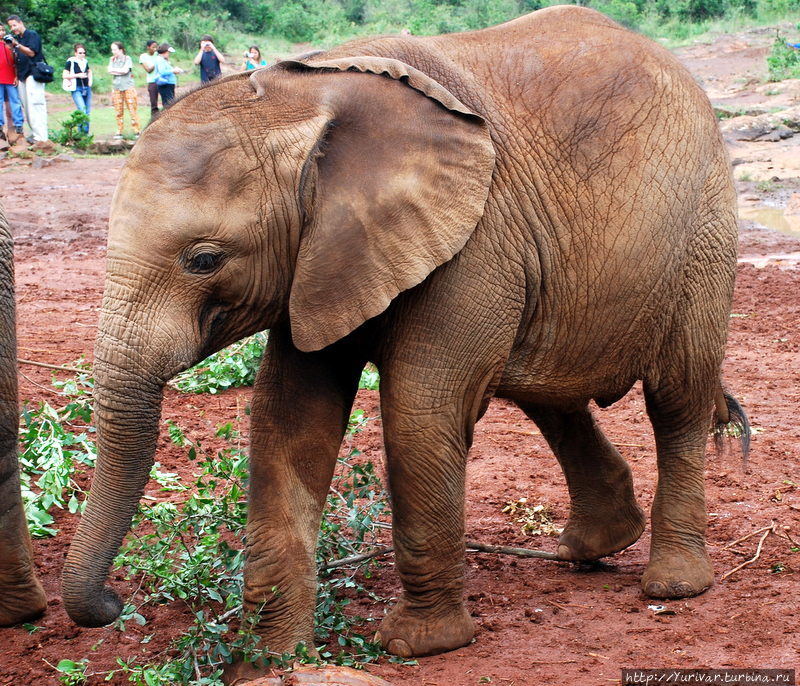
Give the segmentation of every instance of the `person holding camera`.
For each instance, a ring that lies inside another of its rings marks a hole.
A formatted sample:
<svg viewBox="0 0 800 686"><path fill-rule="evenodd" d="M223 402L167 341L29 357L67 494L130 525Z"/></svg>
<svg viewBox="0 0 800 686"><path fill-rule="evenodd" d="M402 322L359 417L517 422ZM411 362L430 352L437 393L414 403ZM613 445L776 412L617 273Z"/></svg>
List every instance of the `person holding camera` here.
<svg viewBox="0 0 800 686"><path fill-rule="evenodd" d="M14 131L18 134L22 134L24 119L17 87L17 79L14 58L9 42L3 41L0 45L0 151L9 145L3 128L6 124L5 115L7 103L10 109L9 133L13 122Z"/></svg>
<svg viewBox="0 0 800 686"><path fill-rule="evenodd" d="M225 62L225 59L221 52L214 46L212 37L209 35L204 35L200 42L200 49L194 59L194 65L200 65L201 82L206 83L221 76L221 64Z"/></svg>
<svg viewBox="0 0 800 686"><path fill-rule="evenodd" d="M248 50L243 53L245 59L241 67L241 71L248 71L267 66L267 61L262 58L260 49L258 46L252 45Z"/></svg>
<svg viewBox="0 0 800 686"><path fill-rule="evenodd" d="M29 143L48 141L47 113L44 82L37 81L34 77L34 72L38 64L46 61L43 54L41 38L37 32L26 27L18 15L12 15L6 20L11 33L2 38L13 49L18 82L17 87L25 117L33 134L27 139Z"/></svg>

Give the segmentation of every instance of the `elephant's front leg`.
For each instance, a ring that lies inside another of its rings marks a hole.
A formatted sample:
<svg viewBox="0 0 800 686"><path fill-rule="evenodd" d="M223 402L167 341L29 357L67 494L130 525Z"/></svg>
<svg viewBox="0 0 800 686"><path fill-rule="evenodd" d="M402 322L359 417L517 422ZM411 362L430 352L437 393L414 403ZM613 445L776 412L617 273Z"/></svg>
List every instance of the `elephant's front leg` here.
<svg viewBox="0 0 800 686"><path fill-rule="evenodd" d="M404 590L402 597L381 625L378 637L385 649L394 654L405 657L430 655L458 648L470 642L474 634L474 624L463 602L464 570L464 491L466 454L471 440L472 421L466 430L456 404L430 412L406 412L383 401L383 417L393 515L393 536L396 565Z"/></svg>
<svg viewBox="0 0 800 686"><path fill-rule="evenodd" d="M255 630L272 652L292 652L298 642L303 641L313 650L313 618L316 596L315 548L323 508L364 361L345 354L336 346L317 353L302 353L293 347L287 329L273 329L255 389L252 411L247 559L244 577L244 611L260 615Z"/></svg>

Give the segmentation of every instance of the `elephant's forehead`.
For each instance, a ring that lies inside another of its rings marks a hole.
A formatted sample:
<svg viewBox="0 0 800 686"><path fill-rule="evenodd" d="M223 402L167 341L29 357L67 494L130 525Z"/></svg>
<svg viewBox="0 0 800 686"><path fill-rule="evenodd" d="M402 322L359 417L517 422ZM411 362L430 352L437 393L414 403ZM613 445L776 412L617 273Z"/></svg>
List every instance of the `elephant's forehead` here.
<svg viewBox="0 0 800 686"><path fill-rule="evenodd" d="M253 221L256 201L252 196L253 188L243 188L233 197L226 193L211 192L203 185L178 186L160 183L157 179L134 172L124 174L116 191L112 205L109 230L109 249L122 248L167 251L181 248L188 242L205 238L224 238L226 234Z"/></svg>

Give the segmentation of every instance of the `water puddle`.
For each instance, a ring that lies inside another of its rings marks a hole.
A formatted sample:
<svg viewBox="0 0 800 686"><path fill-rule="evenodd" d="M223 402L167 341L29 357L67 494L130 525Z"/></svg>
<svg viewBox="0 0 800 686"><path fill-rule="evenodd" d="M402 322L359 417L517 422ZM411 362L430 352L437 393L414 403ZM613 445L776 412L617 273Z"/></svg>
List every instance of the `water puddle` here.
<svg viewBox="0 0 800 686"><path fill-rule="evenodd" d="M739 211L740 217L753 221L767 228L775 230L795 236L800 237L800 214L794 214L786 215L784 209L778 208L762 207L740 207Z"/></svg>

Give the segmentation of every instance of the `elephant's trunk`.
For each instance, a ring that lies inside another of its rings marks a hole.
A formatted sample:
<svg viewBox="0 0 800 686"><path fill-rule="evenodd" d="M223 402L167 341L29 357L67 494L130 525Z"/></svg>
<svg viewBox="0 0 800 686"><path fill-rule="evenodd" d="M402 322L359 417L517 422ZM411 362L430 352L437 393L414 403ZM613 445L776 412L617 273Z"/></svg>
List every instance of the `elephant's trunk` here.
<svg viewBox="0 0 800 686"><path fill-rule="evenodd" d="M105 586L110 566L131 526L132 519L147 482L154 459L164 385L159 376L138 370L134 374L106 360L136 359L135 354L127 355L119 349L119 343L104 343L101 335L96 353L95 419L97 431L98 458L87 506L69 550L63 574L63 598L66 611L75 622L84 626L99 626L108 624L119 616L122 604L116 593Z"/></svg>

